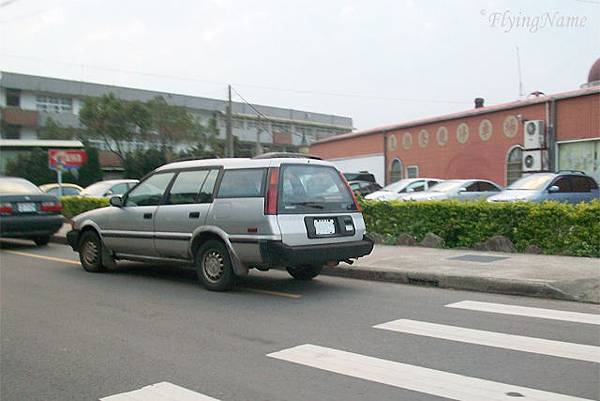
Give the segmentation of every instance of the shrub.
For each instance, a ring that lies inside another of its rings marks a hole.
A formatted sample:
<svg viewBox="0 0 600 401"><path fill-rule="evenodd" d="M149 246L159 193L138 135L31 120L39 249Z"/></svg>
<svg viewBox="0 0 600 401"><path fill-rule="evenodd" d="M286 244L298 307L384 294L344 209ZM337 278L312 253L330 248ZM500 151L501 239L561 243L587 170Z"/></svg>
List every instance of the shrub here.
<svg viewBox="0 0 600 401"><path fill-rule="evenodd" d="M89 198L77 196L64 196L66 197L61 197L61 201L63 209L63 215L69 219L73 217L86 211L104 207L109 206L109 199L105 198Z"/></svg>
<svg viewBox="0 0 600 401"><path fill-rule="evenodd" d="M419 242L428 231L434 233L444 238L446 247L470 247L495 235L503 235L509 238L520 252L532 244L538 245L546 254L560 254L578 256L600 257L600 200L576 205L554 202L532 203L521 202L491 203L485 201L473 202L444 201L410 202L393 201L389 202L361 201L368 231L385 236L397 237L401 232L413 235Z"/></svg>

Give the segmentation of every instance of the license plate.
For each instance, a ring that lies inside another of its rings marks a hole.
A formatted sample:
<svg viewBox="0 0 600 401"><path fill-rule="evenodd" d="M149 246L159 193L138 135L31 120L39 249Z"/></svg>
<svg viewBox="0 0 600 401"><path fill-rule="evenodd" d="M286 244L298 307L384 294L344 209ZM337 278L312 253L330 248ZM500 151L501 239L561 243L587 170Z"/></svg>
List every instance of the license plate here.
<svg viewBox="0 0 600 401"><path fill-rule="evenodd" d="M35 203L29 202L27 203L18 203L17 206L19 212L35 212L37 211Z"/></svg>
<svg viewBox="0 0 600 401"><path fill-rule="evenodd" d="M335 227L334 220L332 219L316 219L314 220L315 234L318 235L328 235L335 234Z"/></svg>

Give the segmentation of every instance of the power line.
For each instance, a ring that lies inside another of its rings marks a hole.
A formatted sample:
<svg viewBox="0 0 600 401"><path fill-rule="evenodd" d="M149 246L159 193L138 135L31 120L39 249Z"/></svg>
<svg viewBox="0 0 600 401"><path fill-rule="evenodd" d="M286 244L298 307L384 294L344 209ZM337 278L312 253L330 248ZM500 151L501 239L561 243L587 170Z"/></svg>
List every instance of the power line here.
<svg viewBox="0 0 600 401"><path fill-rule="evenodd" d="M355 98L387 101L391 101L415 103L430 103L453 104L470 104L470 102L465 101L438 99L416 98L404 98L355 93L342 93L330 91L309 90L275 87L245 83L232 83L232 85L243 87L282 92L312 95L349 98ZM202 79L195 77L186 77L175 75L123 69L113 67L109 67L54 60L50 60L38 57L17 55L13 54L0 54L0 56L32 60L32 61L49 62L66 65L106 71L137 75L186 81L190 81L212 85L224 86L228 84L224 82L213 81Z"/></svg>

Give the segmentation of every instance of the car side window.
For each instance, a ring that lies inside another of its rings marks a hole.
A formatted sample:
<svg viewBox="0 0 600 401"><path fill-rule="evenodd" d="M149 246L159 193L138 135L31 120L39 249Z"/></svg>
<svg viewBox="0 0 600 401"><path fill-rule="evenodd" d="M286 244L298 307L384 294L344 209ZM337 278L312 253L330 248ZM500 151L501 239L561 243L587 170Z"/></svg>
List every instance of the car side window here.
<svg viewBox="0 0 600 401"><path fill-rule="evenodd" d="M572 176L571 178L572 192L576 192L581 193L591 192L593 188L591 184L592 184L588 178L583 176Z"/></svg>
<svg viewBox="0 0 600 401"><path fill-rule="evenodd" d="M151 176L142 182L129 193L126 200L125 205L129 207L134 206L151 206L158 205L162 198L165 190L173 177L175 173L159 173Z"/></svg>
<svg viewBox="0 0 600 401"><path fill-rule="evenodd" d="M121 195L128 191L128 187L126 183L120 183L122 184L117 184L111 187L106 193L108 195Z"/></svg>
<svg viewBox="0 0 600 401"><path fill-rule="evenodd" d="M213 195L215 186L219 172L218 168L211 170L206 178L198 196L198 203L209 203L213 201Z"/></svg>
<svg viewBox="0 0 600 401"><path fill-rule="evenodd" d="M558 193L559 192L561 193L572 192L571 187L570 180L565 176L561 177L560 177L554 181L551 185L552 186L557 186L559 189Z"/></svg>
<svg viewBox="0 0 600 401"><path fill-rule="evenodd" d="M166 203L167 204L175 205L180 204L190 204L195 203L198 195L208 175L209 170L196 170L194 171L183 171L178 174L170 190Z"/></svg>
<svg viewBox="0 0 600 401"><path fill-rule="evenodd" d="M591 190L595 190L598 189L598 185L596 181L592 178L588 177L585 178L588 180Z"/></svg>
<svg viewBox="0 0 600 401"><path fill-rule="evenodd" d="M266 169L238 169L234 170L225 170L220 186L217 197L220 198L232 198L255 197L261 197L263 194L263 190L265 179Z"/></svg>
<svg viewBox="0 0 600 401"><path fill-rule="evenodd" d="M430 188L439 183L439 181L428 181L428 188Z"/></svg>
<svg viewBox="0 0 600 401"><path fill-rule="evenodd" d="M466 187L467 192L478 192L480 191L479 186L479 182L474 182Z"/></svg>
<svg viewBox="0 0 600 401"><path fill-rule="evenodd" d="M421 192L426 190L425 185L425 181L416 181L416 182L409 184L406 188L406 190L411 189L412 189L413 192Z"/></svg>
<svg viewBox="0 0 600 401"><path fill-rule="evenodd" d="M494 185L488 182L480 181L479 184L479 189L480 191L489 192L497 192L501 189L498 188Z"/></svg>

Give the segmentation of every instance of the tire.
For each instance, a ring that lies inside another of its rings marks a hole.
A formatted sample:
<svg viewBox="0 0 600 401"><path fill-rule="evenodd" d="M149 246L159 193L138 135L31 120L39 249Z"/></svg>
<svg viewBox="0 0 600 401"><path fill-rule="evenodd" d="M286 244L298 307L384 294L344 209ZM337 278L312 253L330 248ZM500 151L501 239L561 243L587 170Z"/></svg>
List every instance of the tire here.
<svg viewBox="0 0 600 401"><path fill-rule="evenodd" d="M288 266L287 269L288 273L296 280L307 281L312 279L319 275L323 267L324 266L308 265L302 266Z"/></svg>
<svg viewBox="0 0 600 401"><path fill-rule="evenodd" d="M208 240L201 245L196 254L195 263L196 261L196 271L199 279L205 288L212 291L225 291L229 289L234 285L235 277L232 267L231 259L227 248L224 243L218 240Z"/></svg>
<svg viewBox="0 0 600 401"><path fill-rule="evenodd" d="M102 242L98 235L93 231L84 231L79 241L79 250L80 262L83 268L88 272L103 272L107 270L102 263Z"/></svg>
<svg viewBox="0 0 600 401"><path fill-rule="evenodd" d="M33 238L34 243L39 246L44 246L48 244L50 240L50 236L39 236L41 237L37 237Z"/></svg>

